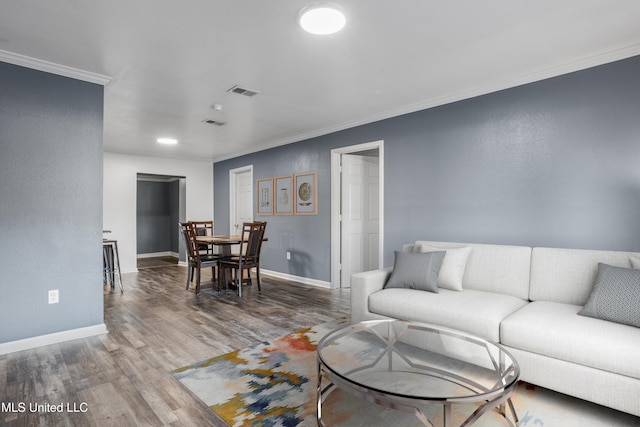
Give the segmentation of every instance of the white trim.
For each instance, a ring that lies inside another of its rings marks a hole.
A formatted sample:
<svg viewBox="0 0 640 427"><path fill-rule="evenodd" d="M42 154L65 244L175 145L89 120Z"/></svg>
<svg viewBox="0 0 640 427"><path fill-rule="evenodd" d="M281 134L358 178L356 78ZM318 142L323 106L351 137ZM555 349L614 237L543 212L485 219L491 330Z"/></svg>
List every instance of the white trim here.
<svg viewBox="0 0 640 427"><path fill-rule="evenodd" d="M104 75L71 67L18 54L0 49L0 61L33 69L71 78L101 85L106 86L112 79L111 77Z"/></svg>
<svg viewBox="0 0 640 427"><path fill-rule="evenodd" d="M47 345L55 344L67 341L95 336L108 333L107 326L103 323L97 325L75 329L24 339L4 343L0 343L0 355L34 348Z"/></svg>
<svg viewBox="0 0 640 427"><path fill-rule="evenodd" d="M260 268L261 275L266 275L274 277L280 279L293 281L313 286L324 288L331 289L331 283L329 282L298 276L288 274L269 270L267 270Z"/></svg>
<svg viewBox="0 0 640 427"><path fill-rule="evenodd" d="M384 250L384 150L384 140L376 141L338 148L331 150L331 264L331 288L340 288L340 263L341 241L340 219L341 193L341 155L375 149L378 149L379 155L379 256L379 267L383 268Z"/></svg>
<svg viewBox="0 0 640 427"><path fill-rule="evenodd" d="M168 256L172 257L179 258L179 253L171 251L164 251L166 252L147 253L141 254L137 254L137 259L143 258L164 257Z"/></svg>

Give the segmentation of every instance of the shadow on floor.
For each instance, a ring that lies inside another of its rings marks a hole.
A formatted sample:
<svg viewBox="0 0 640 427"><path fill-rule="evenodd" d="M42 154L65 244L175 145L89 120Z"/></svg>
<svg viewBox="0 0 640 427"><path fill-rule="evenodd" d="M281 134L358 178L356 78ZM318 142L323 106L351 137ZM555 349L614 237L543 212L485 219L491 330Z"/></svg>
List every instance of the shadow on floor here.
<svg viewBox="0 0 640 427"><path fill-rule="evenodd" d="M178 258L170 256L163 256L159 257L139 258L137 260L137 269L163 267L177 265L178 263Z"/></svg>

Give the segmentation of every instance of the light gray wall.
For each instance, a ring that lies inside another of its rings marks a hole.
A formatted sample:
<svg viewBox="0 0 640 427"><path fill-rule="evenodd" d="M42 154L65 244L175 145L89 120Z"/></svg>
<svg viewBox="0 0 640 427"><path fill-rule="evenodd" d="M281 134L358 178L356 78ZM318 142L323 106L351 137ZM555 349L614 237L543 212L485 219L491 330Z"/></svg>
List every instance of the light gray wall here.
<svg viewBox="0 0 640 427"><path fill-rule="evenodd" d="M264 268L326 281L330 281L330 149L384 139L385 247L385 266L393 264L393 251L416 239L616 250L640 251L640 83L640 56L626 60L394 118L214 164L214 191L215 221L218 226L228 224L229 169L253 163L255 179L312 170L318 171L319 212L317 216L267 216L269 242L265 244ZM301 264L287 263L284 253L291 248L301 254Z"/></svg>
<svg viewBox="0 0 640 427"><path fill-rule="evenodd" d="M211 161L198 161L133 155L105 152L103 156L104 178L104 227L113 231L111 236L117 239L122 269L125 273L137 271L136 216L137 179L142 175L158 175L178 178L180 182L179 209L179 217L182 221L187 220L213 219L213 166ZM184 247L180 245L180 252L184 254Z"/></svg>
<svg viewBox="0 0 640 427"><path fill-rule="evenodd" d="M96 85L0 62L0 243L0 326L0 342L6 342L84 327L103 324L102 255L102 170L103 86ZM59 289L60 303L48 305L48 290Z"/></svg>

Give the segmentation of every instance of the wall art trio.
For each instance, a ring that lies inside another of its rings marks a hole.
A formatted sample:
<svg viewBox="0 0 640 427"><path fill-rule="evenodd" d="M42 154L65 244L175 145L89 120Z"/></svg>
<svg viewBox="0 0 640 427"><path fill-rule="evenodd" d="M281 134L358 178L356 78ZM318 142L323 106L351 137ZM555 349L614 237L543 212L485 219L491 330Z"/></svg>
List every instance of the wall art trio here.
<svg viewBox="0 0 640 427"><path fill-rule="evenodd" d="M261 178L256 181L256 213L259 215L313 215L317 214L317 172L308 172L291 175L287 175L268 178Z"/></svg>

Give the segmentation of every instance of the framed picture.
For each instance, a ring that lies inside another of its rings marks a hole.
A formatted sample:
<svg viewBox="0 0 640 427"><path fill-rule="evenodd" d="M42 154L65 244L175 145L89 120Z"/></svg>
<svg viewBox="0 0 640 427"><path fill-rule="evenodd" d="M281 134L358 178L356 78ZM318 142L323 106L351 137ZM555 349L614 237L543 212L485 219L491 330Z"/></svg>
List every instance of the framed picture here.
<svg viewBox="0 0 640 427"><path fill-rule="evenodd" d="M293 214L293 178L291 174L286 176L274 177L274 214L279 215L289 215Z"/></svg>
<svg viewBox="0 0 640 427"><path fill-rule="evenodd" d="M273 215L273 178L264 178L259 180L258 178L256 188L257 188L256 195L256 213L259 215Z"/></svg>
<svg viewBox="0 0 640 427"><path fill-rule="evenodd" d="M294 175L295 200L294 207L294 213L303 215L304 214L317 214L317 172L308 172Z"/></svg>

